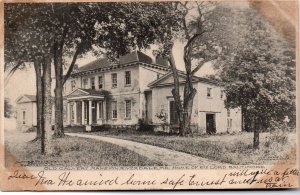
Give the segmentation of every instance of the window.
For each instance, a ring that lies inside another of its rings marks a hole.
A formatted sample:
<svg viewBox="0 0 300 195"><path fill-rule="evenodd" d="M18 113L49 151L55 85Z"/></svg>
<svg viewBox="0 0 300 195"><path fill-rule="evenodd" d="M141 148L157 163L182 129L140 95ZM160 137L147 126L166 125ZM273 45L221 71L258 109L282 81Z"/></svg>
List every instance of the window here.
<svg viewBox="0 0 300 195"><path fill-rule="evenodd" d="M224 91L222 89L220 93L220 98L223 99L224 95Z"/></svg>
<svg viewBox="0 0 300 195"><path fill-rule="evenodd" d="M131 72L129 71L125 71L125 86L131 85Z"/></svg>
<svg viewBox="0 0 300 195"><path fill-rule="evenodd" d="M227 119L227 129L230 130L232 129L232 119Z"/></svg>
<svg viewBox="0 0 300 195"><path fill-rule="evenodd" d="M71 82L71 90L73 91L75 89L76 85L76 81L74 80L72 81Z"/></svg>
<svg viewBox="0 0 300 195"><path fill-rule="evenodd" d="M212 88L207 88L207 97L210 98L212 97Z"/></svg>
<svg viewBox="0 0 300 195"><path fill-rule="evenodd" d="M125 118L131 118L131 100L126 100L125 103Z"/></svg>
<svg viewBox="0 0 300 195"><path fill-rule="evenodd" d="M230 109L227 109L227 117L230 117Z"/></svg>
<svg viewBox="0 0 300 195"><path fill-rule="evenodd" d="M86 79L85 77L83 80L83 88L86 89L87 89L88 81L87 77Z"/></svg>
<svg viewBox="0 0 300 195"><path fill-rule="evenodd" d="M112 80L112 88L116 88L117 86L117 73L113 73L111 76Z"/></svg>
<svg viewBox="0 0 300 195"><path fill-rule="evenodd" d="M98 85L99 89L103 89L103 78L104 77L100 76L98 78Z"/></svg>
<svg viewBox="0 0 300 195"><path fill-rule="evenodd" d="M25 122L26 117L26 113L27 112L23 111L23 124L26 124L26 120Z"/></svg>
<svg viewBox="0 0 300 195"><path fill-rule="evenodd" d="M90 78L91 86L92 89L95 89L95 78L93 77L94 78Z"/></svg>
<svg viewBox="0 0 300 195"><path fill-rule="evenodd" d="M117 119L117 102L115 101L111 103L112 109L112 119Z"/></svg>

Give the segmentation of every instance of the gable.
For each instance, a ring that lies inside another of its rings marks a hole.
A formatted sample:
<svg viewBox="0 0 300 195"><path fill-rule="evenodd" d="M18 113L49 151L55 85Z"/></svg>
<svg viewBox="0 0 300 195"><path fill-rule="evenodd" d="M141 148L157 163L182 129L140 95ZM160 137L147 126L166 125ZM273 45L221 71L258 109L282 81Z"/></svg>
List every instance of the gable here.
<svg viewBox="0 0 300 195"><path fill-rule="evenodd" d="M26 96L26 95L24 95L20 97L16 100L16 103L21 104L19 103L23 103L34 102L34 100L30 99L31 98Z"/></svg>
<svg viewBox="0 0 300 195"><path fill-rule="evenodd" d="M85 95L88 95L89 93L84 91L84 90L79 89L75 89L74 91L67 95L67 97L73 97Z"/></svg>
<svg viewBox="0 0 300 195"><path fill-rule="evenodd" d="M162 85L169 84L173 84L174 83L174 79L172 75L171 73L171 75L161 81L162 82L156 83ZM179 76L179 80L180 84L181 82L185 82L185 78L181 76Z"/></svg>
<svg viewBox="0 0 300 195"><path fill-rule="evenodd" d="M154 81L147 86L151 87L164 86L169 85L173 85L174 83L173 73L171 72L168 73L162 77ZM186 77L183 73L179 72L178 71L179 81L181 83L185 83ZM193 82L197 82L198 81L196 77L194 79L193 77Z"/></svg>

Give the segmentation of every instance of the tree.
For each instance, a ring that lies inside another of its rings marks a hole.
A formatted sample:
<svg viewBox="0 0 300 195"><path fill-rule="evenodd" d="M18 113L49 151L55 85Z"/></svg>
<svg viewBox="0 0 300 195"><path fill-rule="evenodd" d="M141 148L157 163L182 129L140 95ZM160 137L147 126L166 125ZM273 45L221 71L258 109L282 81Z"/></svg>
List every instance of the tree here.
<svg viewBox="0 0 300 195"><path fill-rule="evenodd" d="M6 118L10 118L10 117L12 113L12 105L10 103L8 98L5 98L4 101L4 117Z"/></svg>
<svg viewBox="0 0 300 195"><path fill-rule="evenodd" d="M90 50L95 46L106 49L106 54L109 58L113 59L130 51L137 48L147 48L161 38L159 35L164 34L168 28L164 28L168 21L177 20L175 12L168 8L173 4L167 3L108 3L60 4L50 3L48 4L16 4L12 6L7 6L6 11L6 32L5 37L6 49L5 53L6 67L12 67L11 73L25 66L25 62L33 62L36 72L38 108L38 129L41 129L42 134L38 134L37 138L41 136L43 144L46 139L46 147L42 146L47 152L51 133L48 127L51 113L49 96L49 92L51 79L49 68L52 58L54 66L56 79L55 96L55 137L59 137L63 136L62 112L62 87L64 83L70 76L78 56ZM63 76L63 61L65 56L72 56L72 61L68 68L67 73ZM23 21L21 17L25 15L28 16ZM13 12L17 12L16 16ZM147 11L150 8L151 12Z"/></svg>
<svg viewBox="0 0 300 195"><path fill-rule="evenodd" d="M52 105L47 102L51 97L51 73L49 69L51 65L51 59L48 55L51 49L54 38L51 33L52 29L46 21L50 20L49 16L51 12L51 5L46 4L38 9L37 10L33 4L5 4L5 31L4 40L5 48L4 52L5 66L5 70L9 72L8 76L12 74L16 71L25 67L29 63L33 62L36 73L37 101L37 136L35 140L37 140L44 137L48 141L51 130L51 119L51 113ZM44 147L44 139L41 139L42 153L47 153L44 148L48 149L51 145ZM39 17L35 16L39 15Z"/></svg>
<svg viewBox="0 0 300 195"><path fill-rule="evenodd" d="M212 14L216 4L209 2L177 2L173 4L173 10L177 10L179 24L181 27L181 32L179 33L171 27L169 33L165 37L165 42L162 48L162 55L168 58L174 78L174 89L171 90L175 101L176 110L178 115L180 128L179 129L179 135L182 136L186 135L190 130L190 125L193 103L194 98L197 92L193 85L193 78L196 72L206 63L217 59L219 53L218 46L212 41L205 39L204 35L213 31L214 25L207 19ZM184 87L183 98L180 97L180 86L178 72L172 52L175 38L181 39L184 44L184 57L183 55L186 77Z"/></svg>
<svg viewBox="0 0 300 195"><path fill-rule="evenodd" d="M107 57L114 61L118 57L127 53L131 50L138 48L140 49L147 48L152 44L159 39L158 35L169 29L164 27L168 21L176 20L175 12L170 12L170 8L172 4L168 3L86 3L82 4L54 4L53 9L55 13L54 17L51 21L55 21L57 31L56 36L57 38L54 44L54 51L53 55L56 79L55 96L55 137L61 137L64 135L63 130L63 104L62 89L64 84L71 74L78 56L83 54L91 50L95 46L99 48L105 49ZM72 56L72 61L68 68L67 73L63 76L63 58L67 56ZM151 9L151 12L146 11ZM72 53L73 49L76 51ZM62 13L60 10L64 10Z"/></svg>
<svg viewBox="0 0 300 195"><path fill-rule="evenodd" d="M272 120L279 121L283 121L285 117L294 118L295 112L295 79L293 69L294 52L284 40L261 18L257 12L250 8L243 11L243 17L248 19L245 26L243 22L243 30L239 32L239 36L236 38L237 43L235 48L232 44L228 49L227 58L223 58L220 69L220 78L224 84L227 97L225 103L228 108L241 108L245 124L246 129L254 132L253 146L254 150L259 148L259 133L271 125Z"/></svg>

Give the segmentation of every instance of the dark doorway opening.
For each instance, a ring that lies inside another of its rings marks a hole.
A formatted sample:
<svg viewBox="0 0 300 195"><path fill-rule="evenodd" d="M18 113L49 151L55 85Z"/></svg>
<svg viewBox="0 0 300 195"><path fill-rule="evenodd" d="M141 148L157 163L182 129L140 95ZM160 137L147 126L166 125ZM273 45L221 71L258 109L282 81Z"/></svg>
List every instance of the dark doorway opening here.
<svg viewBox="0 0 300 195"><path fill-rule="evenodd" d="M215 114L206 114L206 130L207 134L215 134L216 132L216 125L215 118Z"/></svg>
<svg viewBox="0 0 300 195"><path fill-rule="evenodd" d="M179 118L176 110L175 101L170 101L170 124L174 125L178 125L179 123Z"/></svg>
<svg viewBox="0 0 300 195"><path fill-rule="evenodd" d="M97 122L97 112L96 108L97 106L97 102L93 101L92 102L92 117L91 115L92 124L96 124Z"/></svg>

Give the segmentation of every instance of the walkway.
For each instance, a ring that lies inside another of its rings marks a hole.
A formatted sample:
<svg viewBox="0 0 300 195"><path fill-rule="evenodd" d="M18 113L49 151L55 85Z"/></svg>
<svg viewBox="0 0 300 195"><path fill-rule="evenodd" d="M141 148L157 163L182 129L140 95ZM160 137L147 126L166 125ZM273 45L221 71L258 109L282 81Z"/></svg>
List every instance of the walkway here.
<svg viewBox="0 0 300 195"><path fill-rule="evenodd" d="M66 133L67 135L85 138L93 139L114 144L118 145L127 149L133 151L150 159L157 161L159 161L168 166L219 166L226 165L226 163L217 162L204 158L189 154L182 152L172 150L155 146L150 145L136 142L132 141L109 137L88 134L70 133Z"/></svg>

